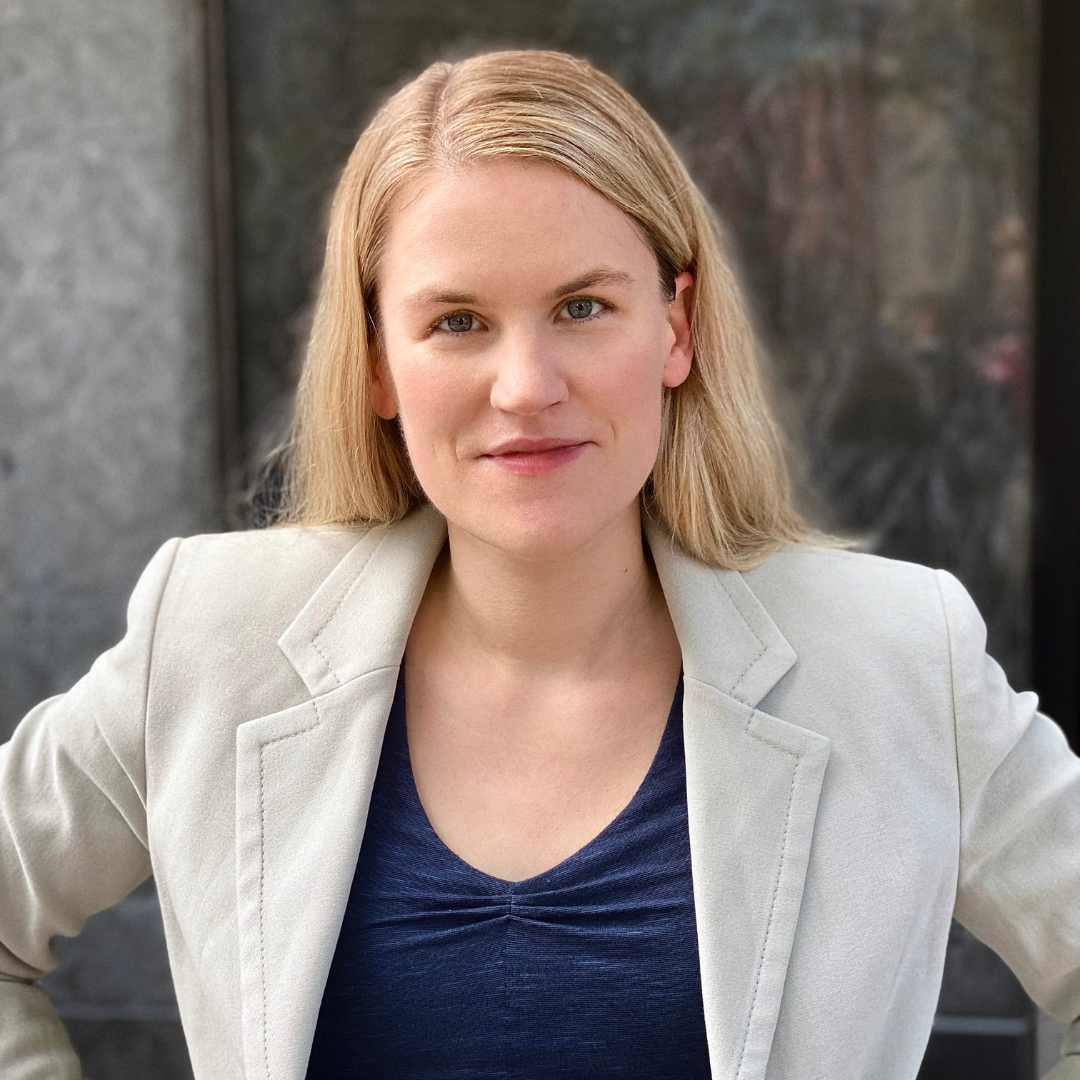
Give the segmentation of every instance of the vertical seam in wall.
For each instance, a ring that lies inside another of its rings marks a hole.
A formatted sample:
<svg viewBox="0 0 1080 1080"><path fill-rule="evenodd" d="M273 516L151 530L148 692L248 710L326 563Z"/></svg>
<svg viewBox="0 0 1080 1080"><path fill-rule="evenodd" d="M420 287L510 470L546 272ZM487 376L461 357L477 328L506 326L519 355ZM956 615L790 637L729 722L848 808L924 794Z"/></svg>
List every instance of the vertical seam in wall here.
<svg viewBox="0 0 1080 1080"><path fill-rule="evenodd" d="M219 512L226 526L241 524L231 502L232 484L237 467L243 465L239 359L237 352L236 288L229 128L225 19L222 0L202 0L201 8L203 19L204 113L207 135L207 173L205 190L207 198L211 294L210 305L213 321L212 353L216 395L216 433L219 480Z"/></svg>

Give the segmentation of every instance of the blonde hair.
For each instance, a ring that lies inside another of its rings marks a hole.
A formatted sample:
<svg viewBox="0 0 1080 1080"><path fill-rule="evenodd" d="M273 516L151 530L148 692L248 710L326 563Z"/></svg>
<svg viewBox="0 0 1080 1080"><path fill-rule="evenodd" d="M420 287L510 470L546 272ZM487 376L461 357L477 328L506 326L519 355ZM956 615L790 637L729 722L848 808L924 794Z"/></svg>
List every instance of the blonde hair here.
<svg viewBox="0 0 1080 1080"><path fill-rule="evenodd" d="M693 317L694 359L688 380L665 393L659 453L643 496L646 507L687 551L710 565L741 570L757 564L781 543L807 539L809 530L792 506L781 438L766 401L751 326L713 214L659 128L625 89L584 61L553 51L516 51L484 54L453 64L435 63L397 93L380 110L354 147L332 202L325 262L311 335L299 385L283 495L282 520L303 524L392 522L424 499L396 422L379 419L373 407L372 380L378 324L376 282L392 199L401 186L433 168L466 166L497 158L524 158L556 164L585 182L634 220L655 253L662 281L669 287L678 274L689 269L696 281Z"/></svg>

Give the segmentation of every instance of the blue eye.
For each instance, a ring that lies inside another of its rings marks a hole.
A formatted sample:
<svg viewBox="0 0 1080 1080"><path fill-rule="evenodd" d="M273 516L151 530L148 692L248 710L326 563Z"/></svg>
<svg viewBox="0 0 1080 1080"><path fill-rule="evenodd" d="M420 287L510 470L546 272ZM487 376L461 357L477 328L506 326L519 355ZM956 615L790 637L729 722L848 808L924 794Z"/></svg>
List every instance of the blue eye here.
<svg viewBox="0 0 1080 1080"><path fill-rule="evenodd" d="M578 298L570 300L566 305L564 309L571 319L578 320L583 320L599 312L601 305L595 300L583 298Z"/></svg>
<svg viewBox="0 0 1080 1080"><path fill-rule="evenodd" d="M453 333L461 333L469 331L475 328L476 321L475 317L467 313L455 313L446 317L437 324L437 328L443 330Z"/></svg>

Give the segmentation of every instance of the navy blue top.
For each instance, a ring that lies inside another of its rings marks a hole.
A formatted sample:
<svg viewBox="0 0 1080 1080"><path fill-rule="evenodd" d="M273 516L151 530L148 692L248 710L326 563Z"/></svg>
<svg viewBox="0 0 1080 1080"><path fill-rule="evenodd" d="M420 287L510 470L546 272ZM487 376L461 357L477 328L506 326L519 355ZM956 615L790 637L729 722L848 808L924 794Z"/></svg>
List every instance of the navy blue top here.
<svg viewBox="0 0 1080 1080"><path fill-rule="evenodd" d="M647 776L626 809L591 842L555 867L518 883L495 878L468 865L445 846L431 827L416 791L409 760L402 679L391 710L353 884L322 1002L308 1070L308 1080L452 1080L557 1080L615 1078L622 1080L694 1080L709 1077L691 877L682 732L682 682L681 677L665 731Z"/></svg>

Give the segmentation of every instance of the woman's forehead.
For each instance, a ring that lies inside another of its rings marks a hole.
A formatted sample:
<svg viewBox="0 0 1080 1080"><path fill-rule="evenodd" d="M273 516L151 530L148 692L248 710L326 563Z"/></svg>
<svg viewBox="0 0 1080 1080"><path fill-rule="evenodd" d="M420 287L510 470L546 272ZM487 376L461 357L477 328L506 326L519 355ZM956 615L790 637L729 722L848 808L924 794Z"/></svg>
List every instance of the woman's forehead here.
<svg viewBox="0 0 1080 1080"><path fill-rule="evenodd" d="M389 220L380 276L380 291L416 293L419 278L433 278L428 287L461 288L453 282L459 279L488 280L508 275L524 276L549 289L601 267L631 280L650 268L655 259L635 222L603 196L562 168L542 162L512 159L486 162L461 169L435 171L409 185L395 201Z"/></svg>

